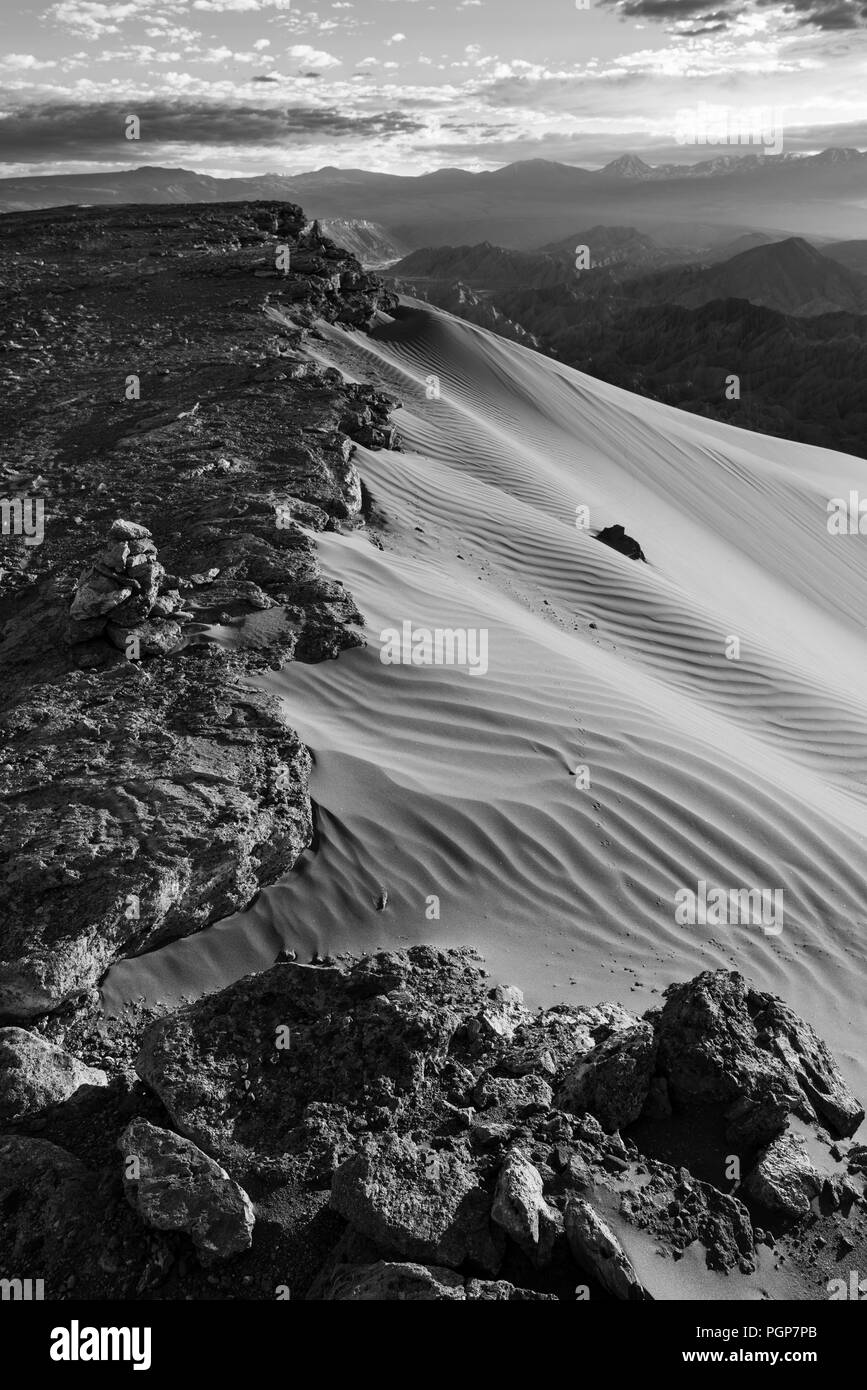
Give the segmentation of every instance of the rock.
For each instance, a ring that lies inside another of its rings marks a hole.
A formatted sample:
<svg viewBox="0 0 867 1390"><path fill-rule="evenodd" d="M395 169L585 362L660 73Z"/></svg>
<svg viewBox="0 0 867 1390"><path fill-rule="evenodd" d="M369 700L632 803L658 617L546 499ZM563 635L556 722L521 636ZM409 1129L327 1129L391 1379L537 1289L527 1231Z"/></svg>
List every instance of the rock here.
<svg viewBox="0 0 867 1390"><path fill-rule="evenodd" d="M113 523L109 531L109 539L122 541L151 540L153 535L149 529L137 523L117 518Z"/></svg>
<svg viewBox="0 0 867 1390"><path fill-rule="evenodd" d="M597 1117L607 1131L616 1131L638 1119L647 1099L655 1066L656 1044L652 1026L645 1022L638 1022L632 1028L619 1031L596 1047L576 1064L567 1074L557 1092L557 1103L563 1109L575 1113L588 1110Z"/></svg>
<svg viewBox="0 0 867 1390"><path fill-rule="evenodd" d="M517 1079L484 1074L476 1085L474 1093L474 1103L480 1110L494 1109L511 1111L515 1116L522 1117L550 1108L553 1099L551 1087L540 1076L528 1075Z"/></svg>
<svg viewBox="0 0 867 1390"><path fill-rule="evenodd" d="M580 1268L593 1277L614 1297L626 1301L644 1301L648 1298L631 1263L616 1236L588 1202L577 1196L568 1200L565 1211L565 1231L573 1257Z"/></svg>
<svg viewBox="0 0 867 1390"><path fill-rule="evenodd" d="M561 1226L557 1213L547 1205L543 1195L543 1180L538 1170L520 1150L511 1150L500 1171L490 1217L540 1268L550 1263L555 1237Z"/></svg>
<svg viewBox="0 0 867 1390"><path fill-rule="evenodd" d="M467 1280L448 1268L422 1264L381 1261L368 1265L337 1265L320 1296L329 1301L557 1301L556 1296L518 1288L506 1281L488 1281L472 1278Z"/></svg>
<svg viewBox="0 0 867 1390"><path fill-rule="evenodd" d="M468 1258L487 1271L496 1273L501 1259L489 1228L490 1198L481 1187L475 1170L457 1151L424 1151L411 1141L393 1134L370 1139L359 1153L346 1162L333 1174L331 1204L356 1229L384 1249L410 1260L459 1267Z"/></svg>
<svg viewBox="0 0 867 1390"><path fill-rule="evenodd" d="M323 1295L327 1301L461 1301L465 1299L464 1279L458 1274L446 1268L414 1263L402 1263L381 1261L373 1265L361 1266L339 1265L334 1271Z"/></svg>
<svg viewBox="0 0 867 1390"><path fill-rule="evenodd" d="M81 1087L107 1085L106 1072L88 1066L66 1052L37 1035L17 1027L0 1028L0 1122L13 1124L22 1121L47 1106L59 1104L73 1096Z"/></svg>
<svg viewBox="0 0 867 1390"><path fill-rule="evenodd" d="M355 962L351 970L286 962L240 981L154 1024L145 1034L136 1066L139 1076L161 1098L177 1129L209 1152L230 1156L239 1145L279 1157L286 1153L287 1139L311 1102L348 1107L394 1105L397 1098L411 1096L430 1070L446 1061L450 1044L462 1021L461 1008L474 1008L482 978L471 952L440 952L427 947L414 947L405 953L384 953ZM251 1110L239 1080L242 1062L255 1085L257 1105ZM277 1026L287 1028L289 1045L275 1053ZM234 1067L225 1064L227 1028L231 1030ZM278 1064L266 1064L273 1053Z"/></svg>
<svg viewBox="0 0 867 1390"><path fill-rule="evenodd" d="M220 660L205 653L196 661L140 666L121 661L107 672L76 672L61 689L43 684L27 708L16 713L14 745L19 751L8 813L8 842L14 846L13 870L0 881L0 1014L23 1020L56 1008L72 991L94 984L116 958L192 932L247 906L261 884L273 881L293 865L313 834L307 782L310 755L288 727L276 701L227 680ZM238 721L229 729L214 714L219 688ZM85 724L106 732L82 737ZM59 765L66 769L62 781L51 774Z"/></svg>
<svg viewBox="0 0 867 1390"><path fill-rule="evenodd" d="M132 596L133 588L119 579L113 579L91 569L84 572L80 578L76 594L70 609L70 616L77 621L89 620L107 613L117 608Z"/></svg>
<svg viewBox="0 0 867 1390"><path fill-rule="evenodd" d="M822 1190L823 1178L813 1164L801 1138L788 1132L779 1136L760 1153L755 1164L746 1177L745 1189L755 1200L770 1210L782 1213L786 1217L797 1219L808 1214L811 1208L811 1200Z"/></svg>
<svg viewBox="0 0 867 1390"><path fill-rule="evenodd" d="M255 1218L252 1203L241 1187L230 1178L226 1171L187 1139L138 1118L131 1121L117 1142L124 1159L124 1188L127 1199L149 1226L162 1231L180 1231L190 1235L204 1266L225 1259L250 1248Z"/></svg>
<svg viewBox="0 0 867 1390"><path fill-rule="evenodd" d="M666 992L666 1003L655 1025L658 1048L657 1072L666 1077L671 1101L676 1107L687 1108L693 1104L717 1104L725 1109L728 1136L734 1143L767 1144L784 1128L788 1114L829 1126L837 1135L852 1135L864 1117L864 1109L848 1089L828 1049L812 1029L774 996L750 988L739 973L708 970L685 984L671 986Z"/></svg>
<svg viewBox="0 0 867 1390"><path fill-rule="evenodd" d="M515 986L496 986L488 992L490 1003L478 1015L482 1036L511 1041L517 1028L529 1019L530 1015L523 1005L523 992Z"/></svg>
<svg viewBox="0 0 867 1390"><path fill-rule="evenodd" d="M133 627L124 627L112 621L107 622L106 637L119 649L128 653L138 651L141 657L160 656L166 655L179 647L183 640L183 630L177 621L156 621L145 619Z"/></svg>
<svg viewBox="0 0 867 1390"><path fill-rule="evenodd" d="M623 525L615 524L599 531L595 538L604 544L633 559L646 562L646 558L638 542L626 534Z"/></svg>

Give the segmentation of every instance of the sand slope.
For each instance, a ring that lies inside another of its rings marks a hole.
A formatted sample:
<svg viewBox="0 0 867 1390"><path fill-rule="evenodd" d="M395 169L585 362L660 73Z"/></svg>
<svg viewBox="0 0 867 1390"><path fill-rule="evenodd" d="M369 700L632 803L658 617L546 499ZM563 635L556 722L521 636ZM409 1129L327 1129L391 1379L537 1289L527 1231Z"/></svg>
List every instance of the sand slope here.
<svg viewBox="0 0 867 1390"><path fill-rule="evenodd" d="M864 706L867 537L828 535L826 499L867 490L867 462L706 421L613 388L441 313L416 306L375 339L327 328L320 355L352 377L382 383L406 403L395 417L405 445L402 453L359 451L357 463L383 523L381 551L364 535L319 537L322 569L344 579L367 618L368 647L320 667L290 666L270 681L314 757L319 840L284 884L265 891L251 911L111 972L105 986L109 1008L140 994L178 999L268 965L283 944L302 954L431 941L479 946L494 975L521 983L533 1001L617 999L640 1011L658 1002L658 987L708 966L734 966L809 1017L831 1044L853 1086L867 1093L863 1002L867 908L867 718ZM715 887L784 890L784 930L773 937L757 926L679 926L674 919L674 893L703 879ZM415 627L486 629L489 670L381 664L380 632L408 621ZM643 545L649 566L626 560L574 525L578 506L588 506L593 528L620 521ZM439 378L440 399L427 400L426 378ZM740 659L725 656L732 636L740 639ZM589 772L589 786L575 786L578 766Z"/></svg>

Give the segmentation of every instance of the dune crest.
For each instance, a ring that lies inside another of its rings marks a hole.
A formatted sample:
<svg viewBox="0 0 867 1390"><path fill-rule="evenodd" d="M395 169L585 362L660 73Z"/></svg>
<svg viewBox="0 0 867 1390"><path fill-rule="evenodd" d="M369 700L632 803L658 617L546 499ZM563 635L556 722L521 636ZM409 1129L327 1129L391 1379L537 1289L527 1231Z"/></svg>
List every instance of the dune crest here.
<svg viewBox="0 0 867 1390"><path fill-rule="evenodd" d="M404 452L357 451L382 550L362 534L317 536L321 569L344 582L366 618L366 646L319 667L293 663L265 683L283 698L287 720L313 752L318 840L283 883L262 892L254 907L196 936L112 968L105 986L109 1009L129 997L187 998L269 965L282 945L306 954L401 947L419 941L478 947L497 978L520 978L532 1003L617 998L639 1011L654 1004L659 986L711 967L735 968L812 1019L857 1092L867 1077L855 1050L865 963L867 714L863 711L865 550L862 538L828 533L827 499L867 490L867 462L706 421L616 389L429 308L412 304L372 338L325 326L321 361L394 391L405 404L394 416ZM680 925L674 896L700 884L783 894L783 929L774 936L749 923ZM470 680L466 664L382 662L381 634L418 628L485 634L487 669ZM640 543L649 564L638 564L594 540L594 532L616 522Z"/></svg>

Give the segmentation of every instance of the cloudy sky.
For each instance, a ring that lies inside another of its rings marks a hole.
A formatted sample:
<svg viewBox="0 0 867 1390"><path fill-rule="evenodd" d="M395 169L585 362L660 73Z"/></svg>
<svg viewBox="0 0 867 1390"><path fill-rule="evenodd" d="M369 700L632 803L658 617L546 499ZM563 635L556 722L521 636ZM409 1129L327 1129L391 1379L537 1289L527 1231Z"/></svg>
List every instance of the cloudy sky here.
<svg viewBox="0 0 867 1390"><path fill-rule="evenodd" d="M767 123L785 131L784 149L797 154L837 143L867 148L867 0L504 0L334 0L313 10L294 0L5 0L0 38L0 157L3 175L126 168L136 164L180 165L213 174L296 173L329 165L419 174L445 165L487 170L518 159L544 158L595 167L628 150L654 160L704 158L682 142L685 113L702 113L720 122ZM124 136L129 114L139 116L140 140Z"/></svg>

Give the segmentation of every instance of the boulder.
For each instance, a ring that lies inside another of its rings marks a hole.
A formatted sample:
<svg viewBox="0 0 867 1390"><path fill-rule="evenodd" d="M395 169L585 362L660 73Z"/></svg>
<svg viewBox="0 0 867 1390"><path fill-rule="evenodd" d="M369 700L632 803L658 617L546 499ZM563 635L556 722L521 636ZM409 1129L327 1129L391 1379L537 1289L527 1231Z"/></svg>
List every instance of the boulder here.
<svg viewBox="0 0 867 1390"><path fill-rule="evenodd" d="M580 1268L597 1280L612 1297L626 1301L644 1301L648 1298L631 1263L617 1238L606 1223L586 1200L576 1196L569 1198L565 1211L565 1231L573 1257Z"/></svg>
<svg viewBox="0 0 867 1390"><path fill-rule="evenodd" d="M489 1227L491 1201L472 1166L459 1152L425 1150L408 1139L394 1134L370 1139L361 1151L336 1170L332 1183L331 1206L357 1230L382 1247L409 1260L458 1267L469 1258L486 1272L497 1273L502 1255Z"/></svg>
<svg viewBox="0 0 867 1390"><path fill-rule="evenodd" d="M60 1048L48 1042L38 1035L17 1027L0 1028L0 1123L18 1123L46 1107L64 1102L82 1087L107 1085L107 1076L102 1070L88 1066Z"/></svg>
<svg viewBox="0 0 867 1390"><path fill-rule="evenodd" d="M127 1199L149 1226L162 1231L181 1231L191 1237L203 1266L226 1259L250 1248L255 1218L252 1203L242 1188L215 1162L190 1141L137 1117L126 1128L117 1143L124 1158L124 1188Z"/></svg>
<svg viewBox="0 0 867 1390"><path fill-rule="evenodd" d="M285 1154L310 1105L393 1107L398 1097L411 1095L431 1068L446 1061L450 1042L465 1016L477 1008L480 974L467 952L444 953L416 946L405 953L386 953L358 961L351 970L286 962L242 980L156 1023L146 1032L136 1066L140 1078L160 1096L176 1128L210 1153L229 1155L237 1145L279 1157ZM231 1036L231 1060L226 1054Z"/></svg>
<svg viewBox="0 0 867 1390"><path fill-rule="evenodd" d="M744 1186L749 1195L768 1209L793 1219L803 1218L811 1211L811 1200L821 1192L824 1179L812 1162L803 1142L798 1136L788 1132L779 1136L761 1152L746 1178Z"/></svg>
<svg viewBox="0 0 867 1390"><path fill-rule="evenodd" d="M658 1049L657 1071L667 1079L670 1100L676 1107L687 1108L695 1103L720 1105L725 1110L728 1139L739 1144L767 1144L784 1129L788 1114L829 1127L836 1135L852 1135L864 1117L864 1109L847 1087L827 1047L810 1027L776 997L750 988L739 973L721 970L704 972L689 982L668 987L665 1005L655 1024Z"/></svg>

